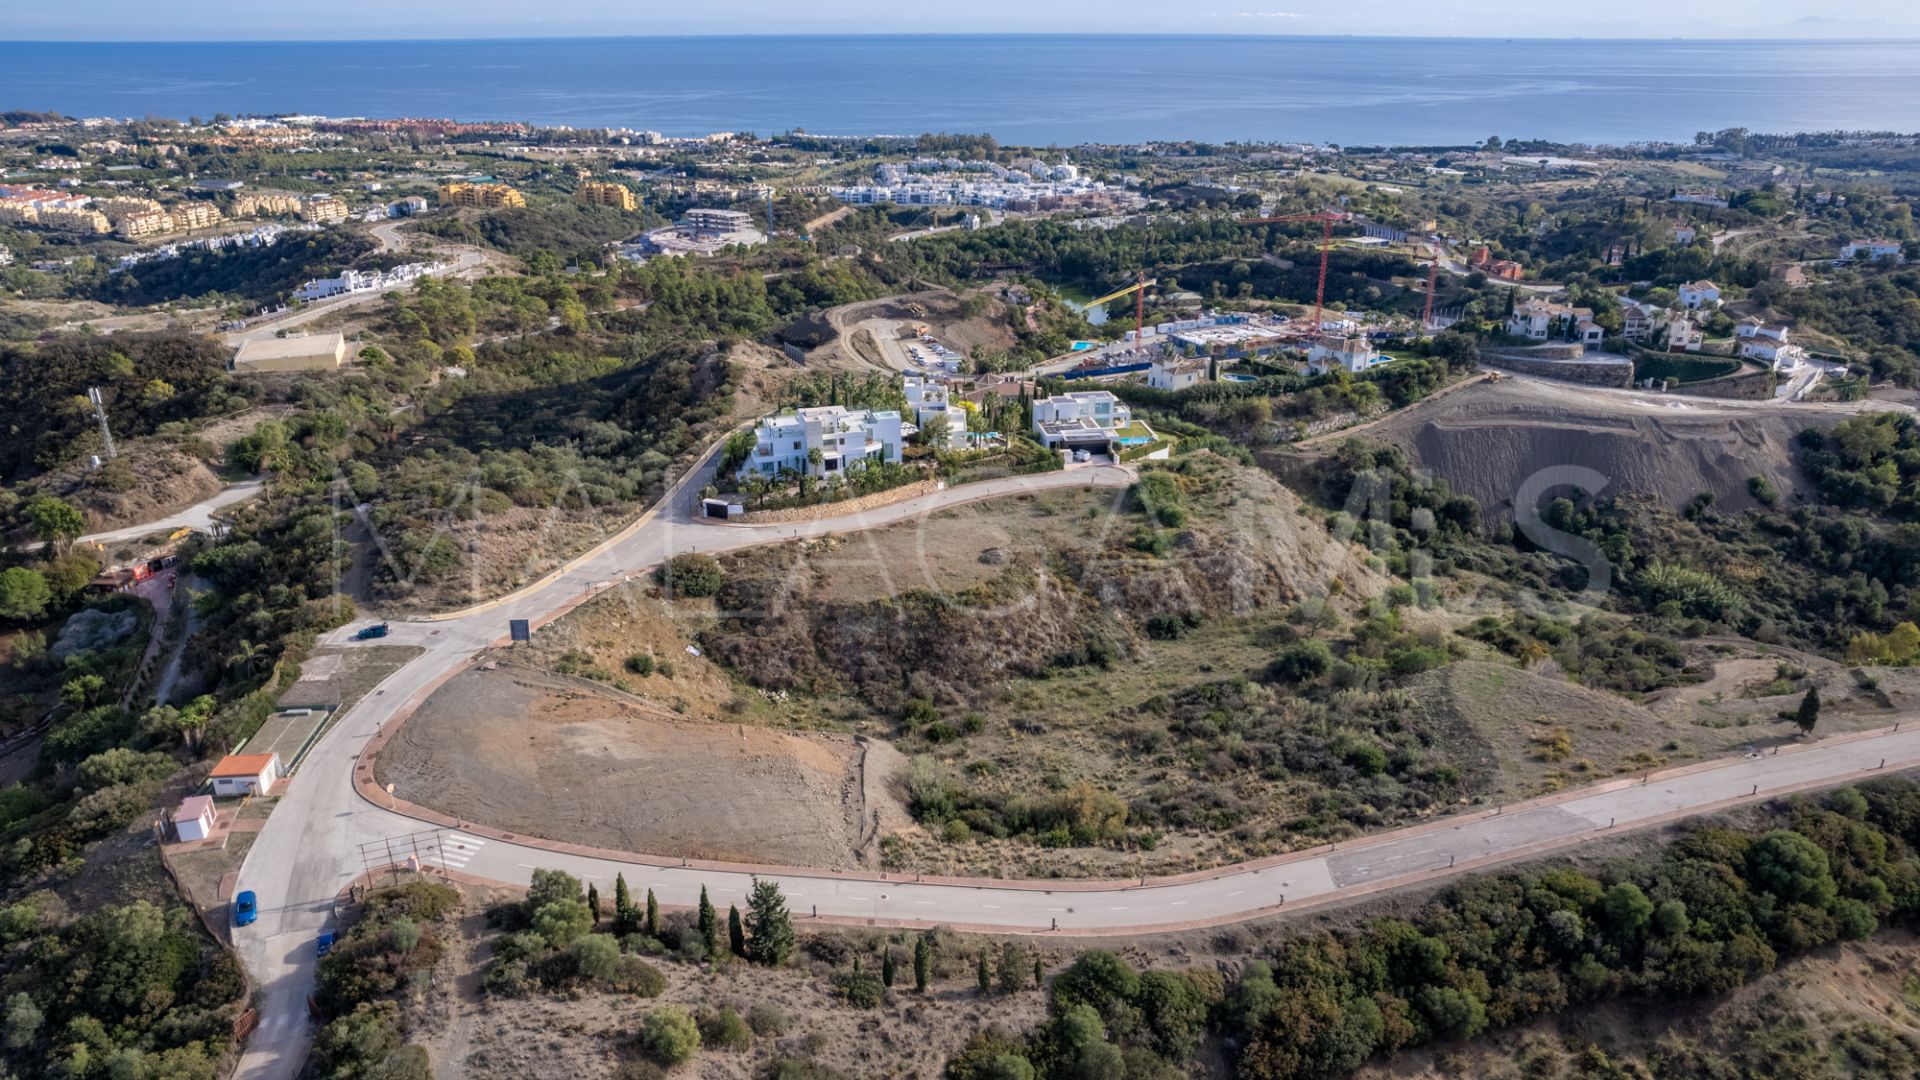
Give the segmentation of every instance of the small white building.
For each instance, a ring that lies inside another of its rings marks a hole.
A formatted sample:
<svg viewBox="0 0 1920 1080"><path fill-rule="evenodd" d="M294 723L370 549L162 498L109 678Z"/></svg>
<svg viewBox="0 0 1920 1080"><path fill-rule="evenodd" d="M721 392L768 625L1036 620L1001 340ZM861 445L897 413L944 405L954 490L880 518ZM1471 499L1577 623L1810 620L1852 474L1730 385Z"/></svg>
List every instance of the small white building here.
<svg viewBox="0 0 1920 1080"><path fill-rule="evenodd" d="M1697 239L1697 230L1689 225L1679 225L1675 227L1673 239L1676 246L1690 246Z"/></svg>
<svg viewBox="0 0 1920 1080"><path fill-rule="evenodd" d="M943 384L924 378L909 376L903 380L903 392L910 412L914 415L916 424L923 430L932 431L944 424L947 435L947 445L953 445L966 436L968 417L966 411L951 402L948 388Z"/></svg>
<svg viewBox="0 0 1920 1080"><path fill-rule="evenodd" d="M1691 318L1683 317L1671 320L1666 326L1666 351L1699 352L1704 344L1704 332Z"/></svg>
<svg viewBox="0 0 1920 1080"><path fill-rule="evenodd" d="M215 829L217 813L213 798L206 795L194 795L183 799L171 817L177 839L184 842L207 839Z"/></svg>
<svg viewBox="0 0 1920 1080"><path fill-rule="evenodd" d="M1032 431L1038 441L1051 449L1086 450L1092 453L1115 453L1127 446L1155 441L1157 436L1146 424L1134 422L1129 408L1109 391L1074 391L1034 401L1032 405Z"/></svg>
<svg viewBox="0 0 1920 1080"><path fill-rule="evenodd" d="M1806 358L1805 351L1798 346L1789 344L1782 338L1753 336L1741 341L1739 352L1742 357L1766 362L1776 370L1785 371L1795 370Z"/></svg>
<svg viewBox="0 0 1920 1080"><path fill-rule="evenodd" d="M1200 359L1157 358L1151 362L1147 374L1147 384L1154 389L1176 391L1207 381L1208 361Z"/></svg>
<svg viewBox="0 0 1920 1080"><path fill-rule="evenodd" d="M1307 357L1309 374L1319 375L1338 367L1357 374L1391 360L1378 353L1364 335L1355 335L1347 337L1325 336L1318 338L1308 350Z"/></svg>
<svg viewBox="0 0 1920 1080"><path fill-rule="evenodd" d="M1765 339L1782 344L1788 341L1789 329L1784 326L1748 320L1743 322L1736 327L1736 336L1743 341L1750 339Z"/></svg>
<svg viewBox="0 0 1920 1080"><path fill-rule="evenodd" d="M869 461L898 463L901 459L903 428L901 414L890 410L850 409L839 405L798 409L791 413L769 416L755 429L756 447L739 469L739 475L757 474L771 479L783 470L818 477L838 476Z"/></svg>
<svg viewBox="0 0 1920 1080"><path fill-rule="evenodd" d="M1688 309L1693 310L1716 306L1721 302L1721 291L1712 281L1703 280L1684 284L1678 287L1678 297L1681 304Z"/></svg>
<svg viewBox="0 0 1920 1080"><path fill-rule="evenodd" d="M1869 261L1877 261L1887 259L1898 262L1903 260L1903 249L1900 242L1886 239L1853 240L1842 248L1840 255L1841 261L1852 261L1862 259Z"/></svg>
<svg viewBox="0 0 1920 1080"><path fill-rule="evenodd" d="M280 775L280 765L277 753L244 755L228 755L215 765L210 774L214 795L228 797L264 794L269 791Z"/></svg>

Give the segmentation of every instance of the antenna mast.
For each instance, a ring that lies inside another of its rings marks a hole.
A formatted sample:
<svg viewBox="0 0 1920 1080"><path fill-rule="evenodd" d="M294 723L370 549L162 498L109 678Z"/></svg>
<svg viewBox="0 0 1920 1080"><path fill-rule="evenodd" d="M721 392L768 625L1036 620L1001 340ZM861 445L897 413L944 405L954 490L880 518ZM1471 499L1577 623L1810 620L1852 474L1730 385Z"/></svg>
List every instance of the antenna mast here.
<svg viewBox="0 0 1920 1080"><path fill-rule="evenodd" d="M88 391L88 399L92 406L100 428L107 459L112 460L117 456L114 442L110 430L101 393L97 388L90 387Z"/></svg>

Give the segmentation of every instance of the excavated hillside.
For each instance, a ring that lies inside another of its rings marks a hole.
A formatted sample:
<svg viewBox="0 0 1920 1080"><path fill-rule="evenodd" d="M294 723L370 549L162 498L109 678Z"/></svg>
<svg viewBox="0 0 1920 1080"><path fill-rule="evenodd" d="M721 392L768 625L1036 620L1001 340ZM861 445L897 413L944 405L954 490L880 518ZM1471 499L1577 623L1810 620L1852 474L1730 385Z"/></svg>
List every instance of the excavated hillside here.
<svg viewBox="0 0 1920 1080"><path fill-rule="evenodd" d="M1135 503L1103 493L1065 493L1029 499L995 500L837 544L786 545L728 557L728 585L717 599L722 618L701 636L710 656L766 690L852 690L884 709L912 696L963 703L981 684L1087 664L1111 664L1139 656L1149 619L1171 615L1196 623L1322 598L1348 604L1384 585L1357 548L1330 539L1318 515L1303 514L1297 496L1266 475L1206 455L1182 461L1176 475L1189 512L1181 527L1157 530L1171 540L1163 555L1140 550L1141 533L1155 531Z"/></svg>
<svg viewBox="0 0 1920 1080"><path fill-rule="evenodd" d="M1850 414L1836 410L1687 401L1650 394L1607 393L1512 379L1476 385L1384 421L1366 435L1406 447L1418 465L1449 481L1456 490L1476 498L1489 518L1511 518L1517 491L1540 470L1556 466L1580 466L1607 477L1606 494L1649 493L1671 506L1681 506L1703 492L1712 492L1718 506L1739 510L1755 505L1747 484L1753 476L1766 476L1788 505L1814 490L1794 462L1792 442L1806 428L1830 429Z"/></svg>

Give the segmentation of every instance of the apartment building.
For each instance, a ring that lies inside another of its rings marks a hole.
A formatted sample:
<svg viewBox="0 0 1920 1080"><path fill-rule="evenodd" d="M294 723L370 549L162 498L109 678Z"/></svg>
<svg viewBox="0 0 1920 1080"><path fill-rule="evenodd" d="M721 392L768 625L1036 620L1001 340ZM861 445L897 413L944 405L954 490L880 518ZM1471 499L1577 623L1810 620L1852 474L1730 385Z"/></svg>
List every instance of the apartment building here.
<svg viewBox="0 0 1920 1080"><path fill-rule="evenodd" d="M290 216L301 213L301 199L289 194L267 193L241 194L234 201L231 212L234 217Z"/></svg>
<svg viewBox="0 0 1920 1080"><path fill-rule="evenodd" d="M838 476L869 461L900 462L904 426L900 413L888 410L850 409L839 405L800 409L764 418L756 430L756 447L737 472L739 476L757 475L771 479L784 471L818 477Z"/></svg>
<svg viewBox="0 0 1920 1080"><path fill-rule="evenodd" d="M164 213L165 209L159 202L150 198L131 196L115 196L107 198L94 200L91 206L107 216L117 227L121 225L124 219L131 216L159 212Z"/></svg>
<svg viewBox="0 0 1920 1080"><path fill-rule="evenodd" d="M612 182L589 181L581 185L574 193L575 199L583 204L613 207L623 211L632 212L638 207L633 192L624 185Z"/></svg>
<svg viewBox="0 0 1920 1080"><path fill-rule="evenodd" d="M523 194L513 187L495 182L483 183L453 182L440 186L439 199L442 205L455 207L492 209L505 208L525 208L526 202Z"/></svg>
<svg viewBox="0 0 1920 1080"><path fill-rule="evenodd" d="M55 231L96 235L103 235L112 232L112 225L105 215L96 210L56 207L39 210L37 223L42 227Z"/></svg>
<svg viewBox="0 0 1920 1080"><path fill-rule="evenodd" d="M118 217L114 227L117 234L125 239L139 239L171 231L174 222L170 214L157 208L126 213Z"/></svg>
<svg viewBox="0 0 1920 1080"><path fill-rule="evenodd" d="M336 224L346 221L351 214L345 202L325 193L309 196L301 202L299 213L303 220L319 224Z"/></svg>
<svg viewBox="0 0 1920 1080"><path fill-rule="evenodd" d="M217 224L221 218L219 209L210 203L198 201L189 201L173 205L169 210L174 228L181 230L193 230L211 227Z"/></svg>

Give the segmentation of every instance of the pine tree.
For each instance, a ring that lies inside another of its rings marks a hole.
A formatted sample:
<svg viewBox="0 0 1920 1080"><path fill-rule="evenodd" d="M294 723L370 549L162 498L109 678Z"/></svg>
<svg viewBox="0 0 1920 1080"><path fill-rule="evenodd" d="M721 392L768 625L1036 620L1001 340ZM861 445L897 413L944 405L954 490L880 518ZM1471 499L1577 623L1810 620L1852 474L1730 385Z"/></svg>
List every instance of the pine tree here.
<svg viewBox="0 0 1920 1080"><path fill-rule="evenodd" d="M795 935L782 893L776 883L755 878L750 896L746 919L748 932L747 955L753 961L771 966L779 966L790 956L795 946Z"/></svg>
<svg viewBox="0 0 1920 1080"><path fill-rule="evenodd" d="M729 940L730 950L734 955L742 957L746 955L746 941L743 920L737 905L730 905L729 922Z"/></svg>
<svg viewBox="0 0 1920 1080"><path fill-rule="evenodd" d="M886 988L892 989L896 976L896 967L893 953L889 945L884 952L881 975L883 984Z"/></svg>
<svg viewBox="0 0 1920 1080"><path fill-rule="evenodd" d="M710 955L717 952L718 938L717 912L709 899L706 887L702 885L698 907L698 932Z"/></svg>
<svg viewBox="0 0 1920 1080"><path fill-rule="evenodd" d="M599 894L595 885L589 882L587 893L587 902L594 926L597 927L601 921L602 911Z"/></svg>
<svg viewBox="0 0 1920 1080"><path fill-rule="evenodd" d="M916 991L924 994L928 991L930 983L932 952L928 939L923 935L916 938L913 961Z"/></svg>
<svg viewBox="0 0 1920 1080"><path fill-rule="evenodd" d="M614 903L614 931L617 936L624 936L638 929L630 891L624 879L624 873L618 873L616 877Z"/></svg>
<svg viewBox="0 0 1920 1080"><path fill-rule="evenodd" d="M1803 735L1810 735L1818 723L1821 706L1817 686L1809 689L1803 698L1793 718Z"/></svg>
<svg viewBox="0 0 1920 1080"><path fill-rule="evenodd" d="M658 937L660 933L660 924L659 907L653 890L649 887L646 900L644 929L650 937Z"/></svg>
<svg viewBox="0 0 1920 1080"><path fill-rule="evenodd" d="M977 963L977 987L979 992L984 995L990 992L992 984L991 967L987 949L983 948L979 955Z"/></svg>

